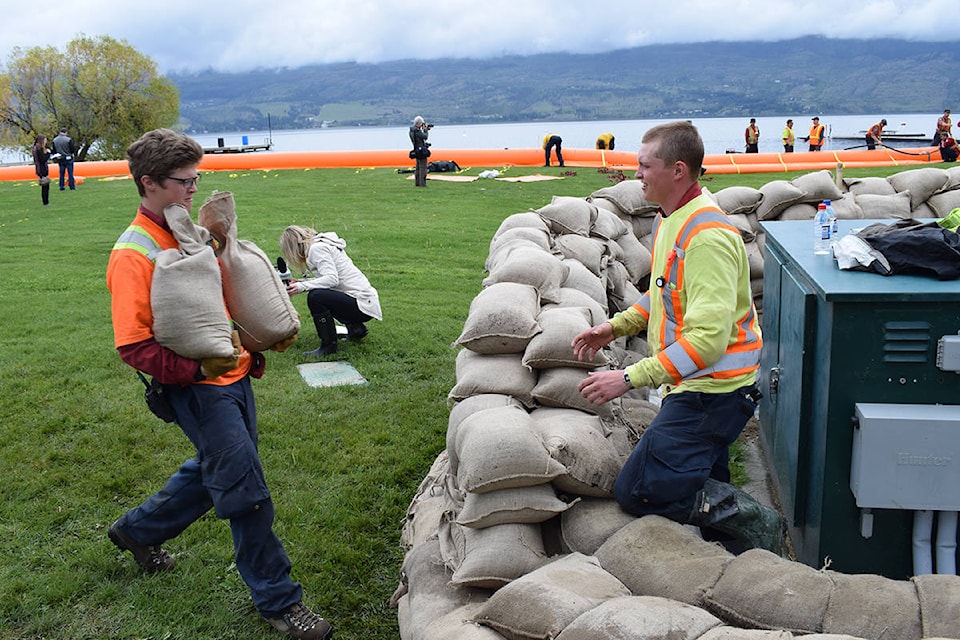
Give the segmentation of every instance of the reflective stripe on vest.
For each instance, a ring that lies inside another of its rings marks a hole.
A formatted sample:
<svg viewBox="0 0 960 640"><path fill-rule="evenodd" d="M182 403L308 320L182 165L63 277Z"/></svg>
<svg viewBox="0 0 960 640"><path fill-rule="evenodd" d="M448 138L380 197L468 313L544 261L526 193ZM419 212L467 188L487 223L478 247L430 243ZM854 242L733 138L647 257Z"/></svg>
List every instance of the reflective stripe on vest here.
<svg viewBox="0 0 960 640"><path fill-rule="evenodd" d="M759 367L762 342L755 328L757 320L753 304L743 317L737 320L737 341L727 347L723 356L714 365L706 366L701 357L683 336L683 314L680 292L683 288L683 265L686 251L693 237L702 230L710 228L721 228L739 236L739 232L718 209L703 208L694 212L683 225L666 264L666 273L657 281L662 282L661 292L663 315L660 337L662 351L656 356L677 384L682 380L708 376L716 378L729 378L749 372ZM658 215L653 225L654 247L662 216Z"/></svg>
<svg viewBox="0 0 960 640"><path fill-rule="evenodd" d="M130 225L118 239L114 245L113 250L128 249L135 251L143 255L152 262L155 263L157 255L163 250L160 246L145 229L136 225Z"/></svg>

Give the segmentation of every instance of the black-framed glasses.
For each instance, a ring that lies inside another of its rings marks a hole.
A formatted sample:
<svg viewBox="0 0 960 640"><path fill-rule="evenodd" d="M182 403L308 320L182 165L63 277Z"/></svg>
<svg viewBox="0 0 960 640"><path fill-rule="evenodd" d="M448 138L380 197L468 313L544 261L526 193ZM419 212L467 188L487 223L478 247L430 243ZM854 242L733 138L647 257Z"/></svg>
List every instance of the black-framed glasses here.
<svg viewBox="0 0 960 640"><path fill-rule="evenodd" d="M202 174L198 174L197 176L189 178L180 178L169 176L163 178L175 181L181 184L185 189L189 189L193 187L199 183L202 177Z"/></svg>

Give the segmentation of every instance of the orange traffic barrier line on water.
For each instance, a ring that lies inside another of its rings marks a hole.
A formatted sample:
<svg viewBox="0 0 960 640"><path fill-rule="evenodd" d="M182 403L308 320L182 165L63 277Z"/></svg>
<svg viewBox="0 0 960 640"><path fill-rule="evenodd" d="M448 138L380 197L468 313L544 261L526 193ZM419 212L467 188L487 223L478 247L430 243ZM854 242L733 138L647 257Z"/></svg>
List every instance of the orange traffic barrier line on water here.
<svg viewBox="0 0 960 640"><path fill-rule="evenodd" d="M886 147L876 150L842 150L825 153L817 152L743 154L718 154L705 156L704 165L708 174L779 173L790 171L812 171L834 168L839 161L851 168L879 166L906 166L940 162L936 147L896 150ZM258 152L205 155L199 168L204 171L258 171L292 169L337 168L403 168L412 166L407 150L357 150L353 151ZM542 149L525 148L521 149L459 149L433 150L433 158L457 161L460 166L483 167L542 167L544 158ZM565 149L564 153L565 165L570 167L607 168L635 171L638 165L634 152L587 149ZM130 175L126 160L76 162L75 174L89 179ZM33 164L0 167L0 181L36 180ZM51 180L59 179L59 165L50 164Z"/></svg>

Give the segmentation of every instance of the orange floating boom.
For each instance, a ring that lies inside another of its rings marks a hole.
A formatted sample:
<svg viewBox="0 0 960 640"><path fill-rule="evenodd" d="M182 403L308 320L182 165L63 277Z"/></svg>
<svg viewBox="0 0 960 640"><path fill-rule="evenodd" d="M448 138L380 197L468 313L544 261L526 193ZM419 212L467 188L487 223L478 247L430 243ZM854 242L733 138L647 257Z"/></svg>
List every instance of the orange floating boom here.
<svg viewBox="0 0 960 640"><path fill-rule="evenodd" d="M843 150L814 152L706 155L704 165L708 174L772 173L794 171L812 171L835 168L838 162L852 168L919 165L942 162L936 146L910 149ZM413 166L406 150L263 152L236 154L206 154L199 168L204 171L251 171L284 169L406 167ZM432 156L438 160L454 160L462 167L543 166L544 155L542 149L435 149ZM589 149L564 149L565 165L571 167L603 167L633 172L637 167L636 154L632 152ZM78 177L93 178L130 175L126 161L76 162L75 172ZM36 176L32 165L0 167L0 181L35 180ZM50 164L50 176L53 181L59 178L59 165Z"/></svg>

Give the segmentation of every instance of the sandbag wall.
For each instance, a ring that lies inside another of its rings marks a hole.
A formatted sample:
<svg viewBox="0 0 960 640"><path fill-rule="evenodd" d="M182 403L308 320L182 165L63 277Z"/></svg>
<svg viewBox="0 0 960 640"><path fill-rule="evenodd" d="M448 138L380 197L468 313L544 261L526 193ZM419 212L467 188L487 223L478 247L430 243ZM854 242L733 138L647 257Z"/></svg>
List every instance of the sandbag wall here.
<svg viewBox="0 0 960 640"><path fill-rule="evenodd" d="M636 519L621 511L612 496L612 485L625 459L659 407L642 388L600 408L585 402L576 386L592 369L623 367L645 355L645 344L636 338L616 340L595 363L577 362L569 345L574 335L633 303L650 282L650 231L657 206L645 201L638 181L625 181L582 198L558 197L540 209L507 216L491 240L482 290L472 302L460 337L446 444L411 501L401 540L407 550L395 599L402 640L556 638L560 640L678 638L710 640L780 638L960 638L960 577L937 575L896 581L874 575L848 575L808 567L757 549L737 556L701 539L697 530L653 516ZM840 218L943 217L960 205L960 167L950 170L922 168L883 178L836 179L826 170L756 188L730 187L711 195L741 231L747 249L758 308L762 308L762 220L813 218L817 202L831 198Z"/></svg>

